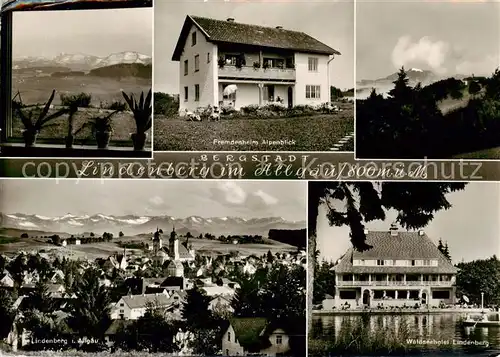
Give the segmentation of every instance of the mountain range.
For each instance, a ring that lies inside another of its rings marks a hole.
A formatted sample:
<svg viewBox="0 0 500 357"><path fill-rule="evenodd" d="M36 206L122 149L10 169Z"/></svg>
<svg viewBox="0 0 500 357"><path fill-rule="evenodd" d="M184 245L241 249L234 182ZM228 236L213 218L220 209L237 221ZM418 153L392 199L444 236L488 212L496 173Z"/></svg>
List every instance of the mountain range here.
<svg viewBox="0 0 500 357"><path fill-rule="evenodd" d="M50 217L17 213L13 214L0 213L0 227L42 231L47 232L64 232L72 234L80 234L84 232L93 232L98 235L106 231L116 234L120 231L127 235L136 235L155 231L157 227L166 232L174 228L180 235L189 232L195 236L206 233L217 235L239 234L258 235L267 236L270 229L302 229L306 227L305 221L288 221L281 217L251 218L247 219L239 217L216 217L206 218L198 216L192 216L184 218L176 218L168 215L160 216L139 216L133 215L117 216L100 214L79 216L68 213L59 217Z"/></svg>
<svg viewBox="0 0 500 357"><path fill-rule="evenodd" d="M80 53L74 54L70 54L62 53L53 58L35 57L23 57L14 59L14 69L20 69L38 67L63 67L75 71L89 71L96 68L106 67L118 64L141 64L148 65L152 63L152 57L132 51L124 51L126 52L115 53L102 57Z"/></svg>

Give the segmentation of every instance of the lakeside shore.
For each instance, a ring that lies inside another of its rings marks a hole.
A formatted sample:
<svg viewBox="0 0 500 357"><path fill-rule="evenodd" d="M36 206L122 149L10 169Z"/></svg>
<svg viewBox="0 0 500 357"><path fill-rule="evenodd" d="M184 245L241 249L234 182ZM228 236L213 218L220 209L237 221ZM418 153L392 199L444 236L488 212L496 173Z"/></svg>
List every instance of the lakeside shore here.
<svg viewBox="0 0 500 357"><path fill-rule="evenodd" d="M472 314L479 314L483 313L499 315L500 312L488 309L472 308L448 308L442 309L438 308L432 309L415 309L409 308L407 309L362 309L340 310L333 309L331 310L313 310L313 315L353 315L365 313L367 312L371 314L380 314L380 315L397 313L406 314L439 314L443 313Z"/></svg>

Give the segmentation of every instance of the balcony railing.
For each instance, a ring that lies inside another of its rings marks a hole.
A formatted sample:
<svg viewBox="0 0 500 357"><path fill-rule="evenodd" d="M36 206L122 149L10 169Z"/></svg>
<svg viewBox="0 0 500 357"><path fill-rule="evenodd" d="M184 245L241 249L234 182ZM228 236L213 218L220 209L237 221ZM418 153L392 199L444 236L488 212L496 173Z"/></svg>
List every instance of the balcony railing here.
<svg viewBox="0 0 500 357"><path fill-rule="evenodd" d="M260 68L255 68L252 66L245 66L238 68L233 65L224 65L223 67L219 67L218 73L219 77L223 77L239 79L258 80L268 80L291 81L295 81L296 77L295 69L291 68L266 68L268 69Z"/></svg>
<svg viewBox="0 0 500 357"><path fill-rule="evenodd" d="M337 284L339 286L353 286L357 287L366 286L422 286L420 285L427 286L444 286L448 287L454 285L454 282L450 281L384 281L377 281L371 280L373 281L338 281Z"/></svg>

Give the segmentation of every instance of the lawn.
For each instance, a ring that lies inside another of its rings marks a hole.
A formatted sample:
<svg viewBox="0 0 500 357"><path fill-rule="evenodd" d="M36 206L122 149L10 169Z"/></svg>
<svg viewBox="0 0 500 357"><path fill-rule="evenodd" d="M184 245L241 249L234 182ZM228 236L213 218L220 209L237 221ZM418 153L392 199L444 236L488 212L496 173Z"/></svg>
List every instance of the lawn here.
<svg viewBox="0 0 500 357"><path fill-rule="evenodd" d="M347 134L354 131L354 119L353 110L345 110L339 113L328 115L322 114L311 116L286 118L253 119L247 118L223 119L218 122L190 122L180 118L169 118L162 116L156 116L154 123L154 151L328 151L341 139ZM227 141L239 141L243 142L232 143ZM289 141L284 143L279 143L275 141ZM263 141L270 141L273 143L267 143Z"/></svg>

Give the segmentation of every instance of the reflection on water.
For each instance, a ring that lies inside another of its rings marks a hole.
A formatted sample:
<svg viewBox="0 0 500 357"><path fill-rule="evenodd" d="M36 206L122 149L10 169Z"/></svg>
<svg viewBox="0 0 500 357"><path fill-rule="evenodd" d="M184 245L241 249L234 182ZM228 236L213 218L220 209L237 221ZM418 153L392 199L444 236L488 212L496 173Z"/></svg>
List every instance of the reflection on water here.
<svg viewBox="0 0 500 357"><path fill-rule="evenodd" d="M435 355L438 350L455 350L455 353L444 355L453 355L470 352L480 352L486 356L491 355L491 351L497 351L500 346L500 327L465 327L460 324L466 315L455 313L435 313L431 314L372 314L363 317L359 315L314 315L310 337L315 340L334 341L341 331L341 327L347 322L362 322L364 326L369 327L369 331L390 327L397 334L403 324L407 332L407 345L412 345L420 350L430 352L425 354ZM498 314L490 314L487 318L491 321L499 321Z"/></svg>

